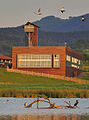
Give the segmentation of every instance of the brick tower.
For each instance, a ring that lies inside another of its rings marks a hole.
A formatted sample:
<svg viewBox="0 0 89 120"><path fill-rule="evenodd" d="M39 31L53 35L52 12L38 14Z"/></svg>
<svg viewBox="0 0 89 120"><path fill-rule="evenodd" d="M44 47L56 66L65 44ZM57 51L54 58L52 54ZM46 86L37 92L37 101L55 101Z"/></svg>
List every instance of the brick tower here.
<svg viewBox="0 0 89 120"><path fill-rule="evenodd" d="M24 25L25 37L25 46L31 47L32 46L38 46L38 28L40 27L30 22L28 22Z"/></svg>

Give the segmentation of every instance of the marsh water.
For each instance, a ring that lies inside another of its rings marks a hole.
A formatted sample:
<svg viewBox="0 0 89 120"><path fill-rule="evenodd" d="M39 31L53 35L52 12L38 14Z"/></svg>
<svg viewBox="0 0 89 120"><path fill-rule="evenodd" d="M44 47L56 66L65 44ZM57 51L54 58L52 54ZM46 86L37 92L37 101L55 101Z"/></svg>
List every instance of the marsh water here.
<svg viewBox="0 0 89 120"><path fill-rule="evenodd" d="M34 101L35 100L37 99L35 98L8 98L4 97L3 99L1 96L0 101L0 120L89 120L89 99L71 98L70 99L64 98L52 98L50 99L52 103L55 103L55 107L57 105L68 105L64 102L66 101L69 102L69 100L72 106L75 102L77 100L79 101L78 108L74 109L69 109L71 108L66 109L64 108L50 109L37 109L37 105L36 103L30 108L26 108L24 107L24 103L27 102L28 104ZM40 102L39 101L39 106L40 108L43 107L48 107L49 105L48 103Z"/></svg>

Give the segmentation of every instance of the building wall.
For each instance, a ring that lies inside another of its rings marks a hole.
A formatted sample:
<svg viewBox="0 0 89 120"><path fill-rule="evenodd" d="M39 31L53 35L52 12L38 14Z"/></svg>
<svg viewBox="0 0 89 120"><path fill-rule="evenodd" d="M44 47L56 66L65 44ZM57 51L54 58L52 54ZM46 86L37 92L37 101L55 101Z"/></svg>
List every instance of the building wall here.
<svg viewBox="0 0 89 120"><path fill-rule="evenodd" d="M66 51L65 53L65 47L13 47L12 50L12 60L13 66L12 64L13 69L17 69L17 54L51 54L51 55L55 54L59 54L60 56L60 67L58 68L19 68L19 69L32 71L37 72L47 73L52 74L65 76L65 55Z"/></svg>
<svg viewBox="0 0 89 120"><path fill-rule="evenodd" d="M69 48L65 47L56 47L52 46L54 47L13 47L12 50L12 63L13 63L12 65L13 69L18 69L30 71L45 73L57 75L59 75L72 77L76 77L83 71L79 68L80 69L71 66L71 64L69 65L65 64L67 63L66 60L66 55L68 55L78 59L82 61L82 55L74 51ZM20 54L51 54L51 55L55 54L59 54L60 56L60 67L58 68L52 68L54 67L50 68L17 68L17 55Z"/></svg>
<svg viewBox="0 0 89 120"><path fill-rule="evenodd" d="M77 77L82 71L83 70L77 69L73 67L66 66L66 76L71 77Z"/></svg>

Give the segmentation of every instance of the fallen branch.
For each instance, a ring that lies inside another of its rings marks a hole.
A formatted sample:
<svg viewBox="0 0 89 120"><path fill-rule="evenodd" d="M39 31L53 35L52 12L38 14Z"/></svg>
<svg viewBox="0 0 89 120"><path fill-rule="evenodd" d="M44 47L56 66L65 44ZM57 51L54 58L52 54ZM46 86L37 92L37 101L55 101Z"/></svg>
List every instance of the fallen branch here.
<svg viewBox="0 0 89 120"><path fill-rule="evenodd" d="M33 104L37 102L37 109L49 109L60 108L64 108L62 107L67 108L78 108L77 103L78 105L78 100L76 100L75 104L72 106L69 102L63 101L69 106L63 105L61 105L55 106L55 103L51 103L50 99L48 98L43 98L47 100L40 100L38 96L37 100L34 100L33 102L26 106L25 102L24 104L25 108L29 108L32 107ZM45 102L50 104L50 106L48 107L39 108L39 102Z"/></svg>

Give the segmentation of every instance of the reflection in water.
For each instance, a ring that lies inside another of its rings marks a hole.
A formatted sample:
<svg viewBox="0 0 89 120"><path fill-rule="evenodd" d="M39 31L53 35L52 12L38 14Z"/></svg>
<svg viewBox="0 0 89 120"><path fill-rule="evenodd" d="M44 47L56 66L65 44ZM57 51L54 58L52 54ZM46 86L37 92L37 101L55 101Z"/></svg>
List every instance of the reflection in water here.
<svg viewBox="0 0 89 120"><path fill-rule="evenodd" d="M10 116L9 115L5 116L0 116L0 120L89 120L89 116L87 115L14 115Z"/></svg>

